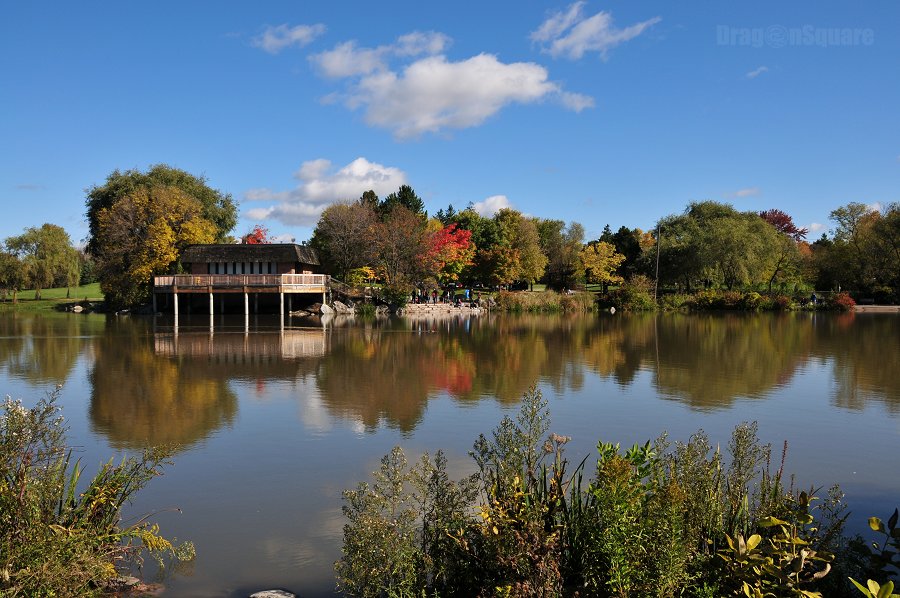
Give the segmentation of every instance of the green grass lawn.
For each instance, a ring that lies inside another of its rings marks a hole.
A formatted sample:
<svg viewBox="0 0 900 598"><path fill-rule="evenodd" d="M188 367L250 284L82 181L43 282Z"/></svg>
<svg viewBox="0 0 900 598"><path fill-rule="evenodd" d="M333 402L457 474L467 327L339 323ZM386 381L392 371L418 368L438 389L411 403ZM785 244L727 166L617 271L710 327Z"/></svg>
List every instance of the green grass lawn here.
<svg viewBox="0 0 900 598"><path fill-rule="evenodd" d="M84 286L72 287L71 289L61 288L41 289L41 300L35 300L35 290L29 290L18 292L18 304L13 304L11 294L4 300L0 300L0 310L10 310L14 309L32 311L32 310L53 309L61 303L80 301L86 299L93 301L102 301L104 297L98 282ZM70 298L66 299L67 293L70 289Z"/></svg>

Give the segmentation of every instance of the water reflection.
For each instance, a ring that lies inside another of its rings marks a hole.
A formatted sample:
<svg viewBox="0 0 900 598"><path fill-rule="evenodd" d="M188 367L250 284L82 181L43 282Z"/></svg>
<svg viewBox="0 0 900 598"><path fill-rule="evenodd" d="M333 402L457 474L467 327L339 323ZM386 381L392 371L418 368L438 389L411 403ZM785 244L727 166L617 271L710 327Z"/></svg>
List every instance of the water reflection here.
<svg viewBox="0 0 900 598"><path fill-rule="evenodd" d="M338 317L328 322L302 321L307 327L268 325L245 329L243 318L233 326L221 319L215 325L174 328L170 322L96 316L11 314L0 317L0 373L42 389L69 379L81 355L87 355L92 392L90 415L93 426L116 446L135 447L158 442L194 443L234 420L239 402L231 381L253 382L260 390L270 381L303 381L314 386L324 411L334 418L351 420L372 431L383 423L408 433L419 425L430 399L444 393L461 403L473 404L485 398L512 405L535 380L562 393L581 389L589 375L615 381L621 388L631 386L643 371L659 396L702 410L726 409L737 399L763 400L809 366L826 367L832 378L830 402L837 407L859 410L874 402L885 405L892 414L900 411L900 318L890 314L839 315L725 315L547 316L365 320Z"/></svg>
<svg viewBox="0 0 900 598"><path fill-rule="evenodd" d="M114 447L137 448L157 444L176 444L184 448L206 437L215 430L231 422L237 411L237 397L228 384L227 378L217 375L216 368L196 365L188 359L156 354L154 336L148 333L146 322L139 320L123 321L109 319L106 334L96 339L95 358L89 374L92 391L90 409L90 418L95 430L107 437Z"/></svg>
<svg viewBox="0 0 900 598"><path fill-rule="evenodd" d="M22 380L36 386L46 387L65 383L71 374L78 358L93 335L102 333L105 319L96 316L62 317L11 313L0 315L0 371L10 378Z"/></svg>

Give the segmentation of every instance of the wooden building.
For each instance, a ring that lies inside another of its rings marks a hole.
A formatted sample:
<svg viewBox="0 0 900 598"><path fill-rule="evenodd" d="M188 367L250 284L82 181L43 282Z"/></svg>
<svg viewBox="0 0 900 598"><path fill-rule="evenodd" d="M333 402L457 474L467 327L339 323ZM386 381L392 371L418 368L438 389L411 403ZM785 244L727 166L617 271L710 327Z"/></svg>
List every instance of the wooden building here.
<svg viewBox="0 0 900 598"><path fill-rule="evenodd" d="M215 304L218 299L220 313L233 306L243 294L243 314L249 314L252 299L254 314L258 311L261 295L268 304L277 293L279 314L284 314L286 294L290 311L292 297L300 294L314 296L303 298L325 301L330 277L319 272L320 266L316 251L306 245L293 244L226 244L189 246L182 255L181 262L186 274L154 276L153 294L154 310L158 307L160 298L164 301L164 307L173 309L177 317L179 310L179 295L187 295L188 307L196 305L196 295L208 295L209 315L216 313Z"/></svg>

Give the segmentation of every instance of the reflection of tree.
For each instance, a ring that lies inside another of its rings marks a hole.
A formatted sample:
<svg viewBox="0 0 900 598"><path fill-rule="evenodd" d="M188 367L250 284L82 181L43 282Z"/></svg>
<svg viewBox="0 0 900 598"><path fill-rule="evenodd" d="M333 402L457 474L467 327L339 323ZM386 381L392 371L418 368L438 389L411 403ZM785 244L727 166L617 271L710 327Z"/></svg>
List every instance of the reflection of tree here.
<svg viewBox="0 0 900 598"><path fill-rule="evenodd" d="M736 397L759 398L772 389L788 382L798 367L807 360L812 342L813 330L807 323L789 315L756 315L716 314L703 315L660 317L658 321L659 362L655 372L656 385L662 395L686 401L693 407L711 408L728 406Z"/></svg>
<svg viewBox="0 0 900 598"><path fill-rule="evenodd" d="M492 396L505 403L515 403L533 382L540 380L557 387L579 388L582 376L579 355L585 337L596 323L594 317L569 319L546 316L525 317L469 320L448 318L395 321L377 324L364 330L343 329L332 337L331 349L324 358L316 380L325 402L333 412L359 419L366 427L374 427L383 419L405 431L413 429L422 416L428 397L442 390L459 400L469 402Z"/></svg>
<svg viewBox="0 0 900 598"><path fill-rule="evenodd" d="M118 324L111 320L106 334L97 342L95 361L90 373L92 388L90 416L96 430L106 435L114 446L136 448L154 444L171 443L186 445L206 437L217 428L232 421L237 409L237 398L228 386L227 378L214 375L193 363L181 364L178 360L155 355L151 336L138 329L136 324Z"/></svg>
<svg viewBox="0 0 900 598"><path fill-rule="evenodd" d="M900 344L900 321L895 314L863 314L858 316L851 313L816 320L817 341L816 356L833 359L833 367L836 385L834 400L838 407L853 409L863 409L869 401L875 400L883 403L892 414L900 413Z"/></svg>
<svg viewBox="0 0 900 598"><path fill-rule="evenodd" d="M0 319L0 367L5 369L10 377L22 379L34 385L65 384L91 332L102 331L104 318L100 316L68 314L5 314Z"/></svg>

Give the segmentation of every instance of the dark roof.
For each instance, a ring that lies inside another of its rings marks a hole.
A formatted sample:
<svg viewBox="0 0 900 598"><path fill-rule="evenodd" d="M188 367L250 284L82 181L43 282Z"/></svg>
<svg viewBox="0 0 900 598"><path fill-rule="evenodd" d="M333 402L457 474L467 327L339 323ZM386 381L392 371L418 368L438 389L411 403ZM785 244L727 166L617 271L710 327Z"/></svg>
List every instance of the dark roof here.
<svg viewBox="0 0 900 598"><path fill-rule="evenodd" d="M304 245L292 244L231 244L193 245L186 248L181 257L182 263L249 262L256 262L299 263L314 265L320 265L317 253L313 248Z"/></svg>

